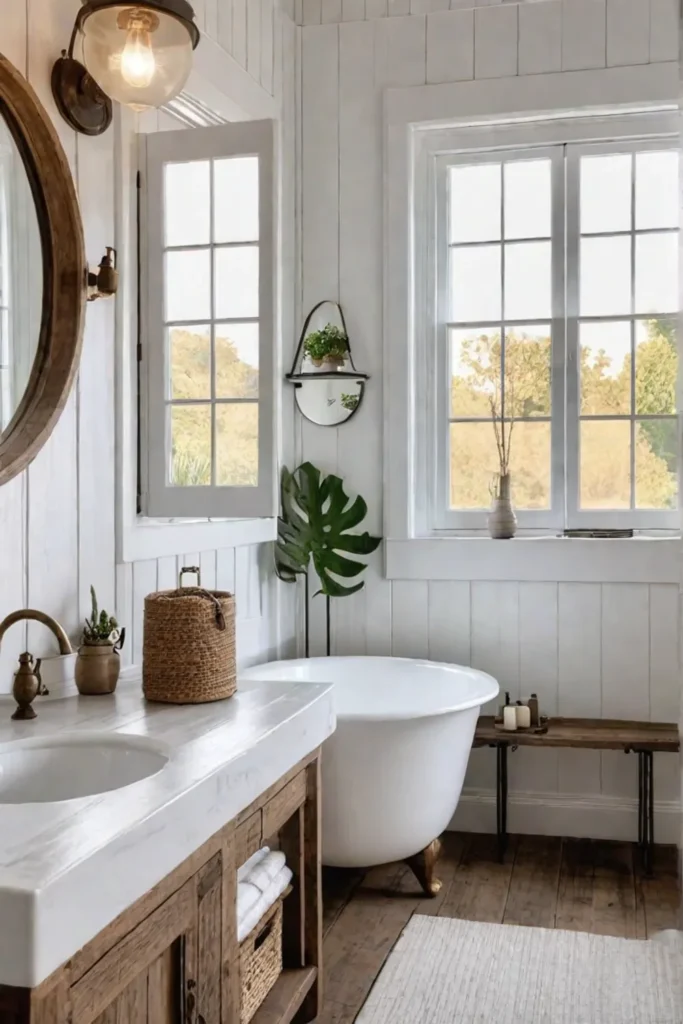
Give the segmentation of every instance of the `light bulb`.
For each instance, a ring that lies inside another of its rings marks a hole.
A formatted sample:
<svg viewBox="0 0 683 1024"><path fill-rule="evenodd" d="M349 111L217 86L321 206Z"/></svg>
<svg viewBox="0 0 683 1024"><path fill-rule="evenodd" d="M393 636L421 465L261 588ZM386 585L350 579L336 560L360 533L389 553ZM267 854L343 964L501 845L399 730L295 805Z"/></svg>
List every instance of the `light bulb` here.
<svg viewBox="0 0 683 1024"><path fill-rule="evenodd" d="M153 80L156 70L156 62L150 39L150 33L145 19L131 17L127 40L121 55L121 76L131 87L143 89L148 87Z"/></svg>

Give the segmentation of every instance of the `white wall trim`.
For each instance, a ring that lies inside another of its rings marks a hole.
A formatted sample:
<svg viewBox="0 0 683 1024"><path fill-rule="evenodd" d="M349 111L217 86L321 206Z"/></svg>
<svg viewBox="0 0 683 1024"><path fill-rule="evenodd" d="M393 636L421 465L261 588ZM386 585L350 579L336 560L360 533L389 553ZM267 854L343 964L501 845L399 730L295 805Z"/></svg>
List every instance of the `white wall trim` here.
<svg viewBox="0 0 683 1024"><path fill-rule="evenodd" d="M137 212L136 177L138 166L137 126L135 113L117 104L114 116L115 146L114 174L116 235L122 286L117 293L115 340L116 355L115 406L116 440L116 559L119 564L191 551L215 550L273 540L276 535L276 522L273 518L228 520L173 521L153 520L136 514L137 501L136 316L138 287L136 257ZM276 118L279 114L279 101L272 97L231 57L217 44L204 35L185 91L230 120Z"/></svg>
<svg viewBox="0 0 683 1024"><path fill-rule="evenodd" d="M631 799L605 796L561 795L550 793L515 793L508 797L508 830L512 834L558 836L626 841L635 841L637 837L637 798ZM463 791L459 804L448 830L483 833L496 833L496 797L493 791L469 789ZM681 807L676 801L656 801L654 809L654 833L656 843L675 844L680 841L681 827Z"/></svg>
<svg viewBox="0 0 683 1024"><path fill-rule="evenodd" d="M454 150L453 129L470 139L473 127L481 135L486 126L515 119L523 124L540 118L544 135L553 133L553 124L565 118L676 106L678 93L678 62L654 65L534 75L439 85L387 89L384 104L384 405L384 535L401 541L430 534L428 455L431 443L431 401L427 391L426 341L423 336L430 325L425 274L429 212L425 205L435 149ZM444 138L444 128L451 128L450 138Z"/></svg>
<svg viewBox="0 0 683 1024"><path fill-rule="evenodd" d="M680 583L681 540L677 538L656 539L651 537L607 540L549 537L516 538L505 542L483 537L436 538L387 540L385 544L385 570L387 579L414 580L556 582L607 583Z"/></svg>

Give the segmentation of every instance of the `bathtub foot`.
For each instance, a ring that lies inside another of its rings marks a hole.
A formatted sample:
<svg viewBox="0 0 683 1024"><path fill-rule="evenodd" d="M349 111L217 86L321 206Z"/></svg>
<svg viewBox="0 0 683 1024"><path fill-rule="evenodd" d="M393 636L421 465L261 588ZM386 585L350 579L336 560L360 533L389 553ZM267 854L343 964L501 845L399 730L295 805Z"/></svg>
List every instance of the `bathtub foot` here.
<svg viewBox="0 0 683 1024"><path fill-rule="evenodd" d="M430 843L426 848L419 853L407 859L406 863L410 867L427 896L435 897L441 889L442 883L434 874L437 862L441 852L441 840L437 838Z"/></svg>

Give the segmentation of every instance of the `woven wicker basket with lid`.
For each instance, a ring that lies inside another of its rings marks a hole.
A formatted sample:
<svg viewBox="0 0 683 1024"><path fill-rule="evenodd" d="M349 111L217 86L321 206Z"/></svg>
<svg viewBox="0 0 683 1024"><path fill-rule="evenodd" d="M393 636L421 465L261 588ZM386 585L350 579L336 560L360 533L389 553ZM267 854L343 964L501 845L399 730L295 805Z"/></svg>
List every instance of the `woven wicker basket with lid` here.
<svg viewBox="0 0 683 1024"><path fill-rule="evenodd" d="M199 567L184 567L180 573L178 589L153 593L145 597L143 652L143 691L147 700L181 704L218 701L232 696L236 690L235 603L233 595L223 591L210 591L201 587ZM183 575L196 573L198 586L183 587Z"/></svg>

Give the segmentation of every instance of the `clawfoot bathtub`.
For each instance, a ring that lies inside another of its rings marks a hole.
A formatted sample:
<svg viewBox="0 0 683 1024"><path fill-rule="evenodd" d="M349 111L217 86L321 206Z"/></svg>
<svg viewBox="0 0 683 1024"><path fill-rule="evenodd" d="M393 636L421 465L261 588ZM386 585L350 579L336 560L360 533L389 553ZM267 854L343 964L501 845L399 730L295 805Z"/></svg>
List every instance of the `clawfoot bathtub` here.
<svg viewBox="0 0 683 1024"><path fill-rule="evenodd" d="M407 859L426 892L433 896L440 886L433 873L438 853L438 838L449 824L459 800L480 707L499 693L498 683L487 674L465 667L410 659L350 656L283 661L257 666L240 675L253 680L291 680L335 683L337 729L323 749L323 864L345 867L365 867Z"/></svg>

